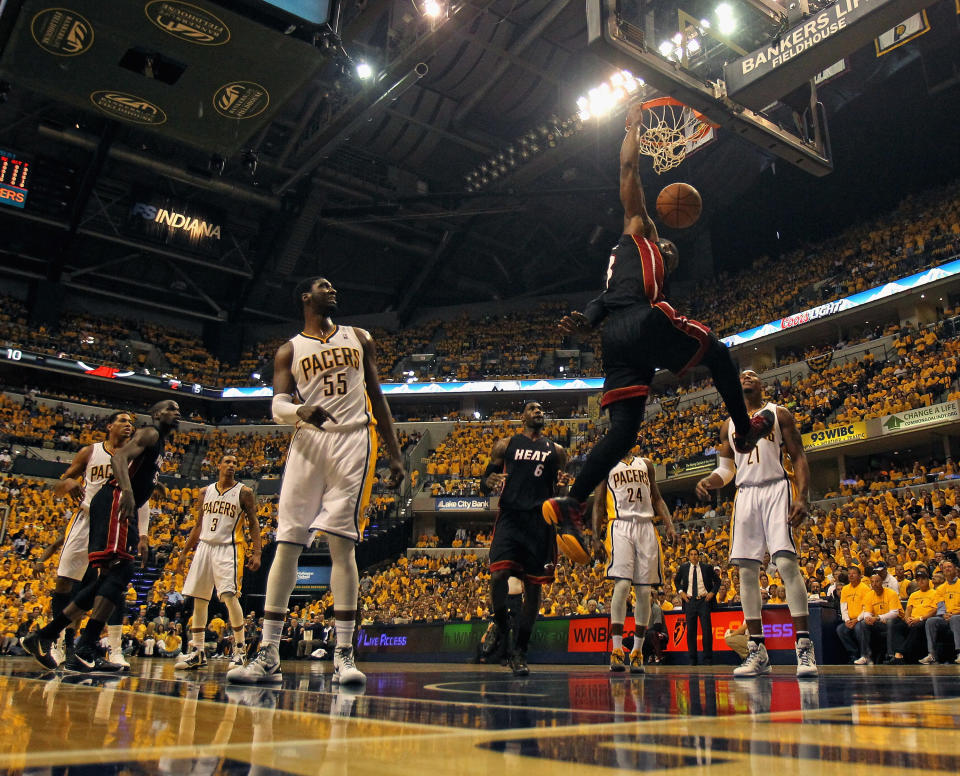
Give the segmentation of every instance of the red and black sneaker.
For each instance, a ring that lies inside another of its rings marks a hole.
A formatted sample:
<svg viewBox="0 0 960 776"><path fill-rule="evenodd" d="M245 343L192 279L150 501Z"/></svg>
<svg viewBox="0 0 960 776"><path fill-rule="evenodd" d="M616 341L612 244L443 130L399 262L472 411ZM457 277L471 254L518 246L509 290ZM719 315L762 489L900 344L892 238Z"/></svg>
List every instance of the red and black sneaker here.
<svg viewBox="0 0 960 776"><path fill-rule="evenodd" d="M583 506L575 499L571 497L557 497L545 501L542 506L542 514L546 522L555 527L557 535L557 543L559 551L575 563L587 564L591 561L584 537L583 514Z"/></svg>
<svg viewBox="0 0 960 776"><path fill-rule="evenodd" d="M734 434L733 439L733 444L737 452L743 454L747 454L753 450L761 439L771 432L775 424L775 417L772 411L768 410L764 410L751 418L750 429L746 435Z"/></svg>

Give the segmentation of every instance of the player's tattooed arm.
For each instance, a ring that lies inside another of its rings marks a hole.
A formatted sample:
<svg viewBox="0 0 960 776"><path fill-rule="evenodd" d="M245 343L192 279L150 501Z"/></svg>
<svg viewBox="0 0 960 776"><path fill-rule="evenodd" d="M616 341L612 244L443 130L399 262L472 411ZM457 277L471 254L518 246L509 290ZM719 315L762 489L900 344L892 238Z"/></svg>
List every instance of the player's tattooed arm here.
<svg viewBox="0 0 960 776"><path fill-rule="evenodd" d="M371 407L389 456L390 477L387 482L389 488L398 488L405 475L402 456L394 428L392 415L387 401L381 390L377 368L376 345L370 334L361 328L353 327L363 347L364 378Z"/></svg>
<svg viewBox="0 0 960 776"><path fill-rule="evenodd" d="M810 474L808 462L804 450L801 436L792 414L787 408L777 407L777 415L785 448L793 463L794 473L794 479L797 495L791 506L789 517L790 526L797 527L809 515L809 503L808 498Z"/></svg>
<svg viewBox="0 0 960 776"><path fill-rule="evenodd" d="M652 503L655 513L660 517L663 522L665 534L668 543L672 545L676 543L677 539L677 535L673 524L672 515L662 496L655 478L655 476L650 476L650 491ZM653 462L649 459L644 458L648 473L655 473L655 468Z"/></svg>
<svg viewBox="0 0 960 776"><path fill-rule="evenodd" d="M246 518L250 535L251 553L245 564L252 572L259 569L261 562L262 542L256 508L256 503L253 491L250 487L242 486L240 496L240 506Z"/></svg>
<svg viewBox="0 0 960 776"><path fill-rule="evenodd" d="M509 440L505 438L497 441L492 448L489 462L484 473L484 476L481 482L481 491L486 495L499 491L507 475L503 470L505 462L505 455Z"/></svg>
<svg viewBox="0 0 960 776"><path fill-rule="evenodd" d="M637 103L628 110L626 121L626 133L620 150L620 197L624 212L623 234L636 234L654 241L658 240L658 232L647 210L646 202L639 175L638 165L639 159L639 139L643 132L641 103Z"/></svg>
<svg viewBox="0 0 960 776"><path fill-rule="evenodd" d="M57 498L68 497L73 503L79 503L83 493L83 487L79 479L85 470L93 451L93 445L87 445L78 452L73 460L54 487L54 493Z"/></svg>

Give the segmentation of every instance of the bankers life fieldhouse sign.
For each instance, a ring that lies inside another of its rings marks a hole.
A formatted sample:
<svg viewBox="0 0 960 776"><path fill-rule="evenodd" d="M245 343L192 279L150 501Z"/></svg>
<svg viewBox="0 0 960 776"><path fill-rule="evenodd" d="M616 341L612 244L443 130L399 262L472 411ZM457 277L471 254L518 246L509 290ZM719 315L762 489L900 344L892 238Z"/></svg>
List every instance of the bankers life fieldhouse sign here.
<svg viewBox="0 0 960 776"><path fill-rule="evenodd" d="M864 45L886 30L930 4L934 0L840 0L818 12L808 16L766 45L723 67L729 97L747 106L759 110L808 81L818 73L844 57L846 53Z"/></svg>

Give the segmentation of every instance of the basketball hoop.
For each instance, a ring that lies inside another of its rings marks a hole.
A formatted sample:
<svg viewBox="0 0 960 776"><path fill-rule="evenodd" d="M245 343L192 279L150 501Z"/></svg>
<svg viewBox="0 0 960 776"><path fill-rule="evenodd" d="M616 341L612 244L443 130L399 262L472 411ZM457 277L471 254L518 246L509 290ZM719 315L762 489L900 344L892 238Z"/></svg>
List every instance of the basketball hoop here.
<svg viewBox="0 0 960 776"><path fill-rule="evenodd" d="M688 145L702 139L719 126L711 122L702 114L671 97L662 97L647 101L642 104L644 133L639 138L639 152L651 157L655 172L659 174L678 166L683 162L687 153Z"/></svg>

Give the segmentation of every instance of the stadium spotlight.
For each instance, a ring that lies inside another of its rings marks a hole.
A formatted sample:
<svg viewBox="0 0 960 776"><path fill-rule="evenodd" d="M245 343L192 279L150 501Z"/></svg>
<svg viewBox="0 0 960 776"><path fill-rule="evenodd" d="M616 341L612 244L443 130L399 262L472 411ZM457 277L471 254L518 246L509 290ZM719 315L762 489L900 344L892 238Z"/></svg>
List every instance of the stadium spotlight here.
<svg viewBox="0 0 960 776"><path fill-rule="evenodd" d="M717 19L719 32L723 35L727 36L731 34L736 30L737 22L734 16L732 6L727 3L722 3L716 7L715 15Z"/></svg>
<svg viewBox="0 0 960 776"><path fill-rule="evenodd" d="M373 69L370 64L363 60L359 60L356 65L356 76L362 80L368 80L373 74Z"/></svg>
<svg viewBox="0 0 960 776"><path fill-rule="evenodd" d="M585 121L591 117L602 118L610 113L637 91L644 83L643 79L634 77L630 71L621 70L614 73L608 80L596 87L589 90L585 96L580 96L577 100L578 116L581 121Z"/></svg>
<svg viewBox="0 0 960 776"><path fill-rule="evenodd" d="M425 0L422 4L422 13L429 18L434 19L439 18L443 12L443 4L438 0Z"/></svg>

